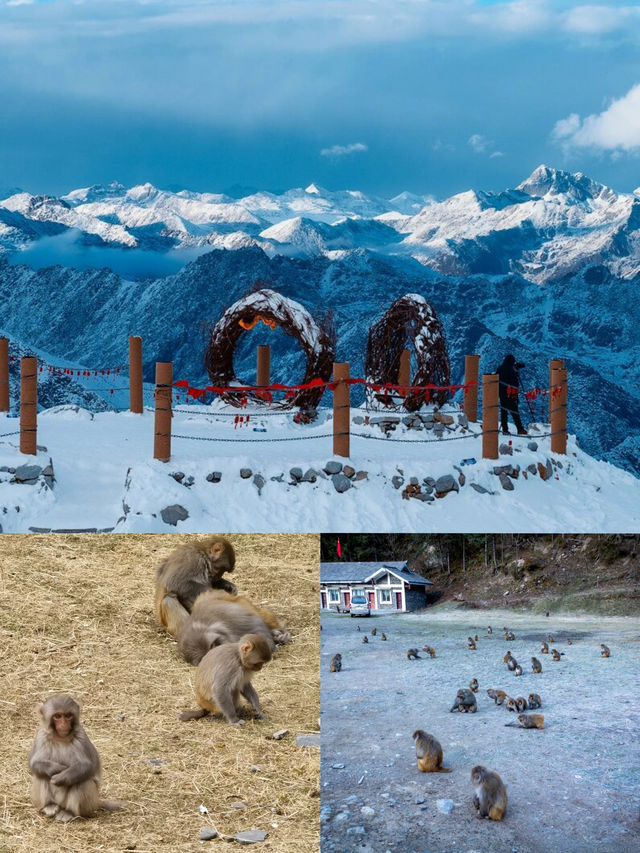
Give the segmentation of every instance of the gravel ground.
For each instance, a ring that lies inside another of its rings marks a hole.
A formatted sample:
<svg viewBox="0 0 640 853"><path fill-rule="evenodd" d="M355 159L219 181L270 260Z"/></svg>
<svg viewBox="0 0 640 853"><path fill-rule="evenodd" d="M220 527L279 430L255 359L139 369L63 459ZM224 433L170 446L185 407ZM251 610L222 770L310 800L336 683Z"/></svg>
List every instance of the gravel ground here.
<svg viewBox="0 0 640 853"><path fill-rule="evenodd" d="M323 613L322 624L322 851L357 851L361 853L461 851L468 853L623 853L640 850L640 710L637 703L640 668L640 619L550 616L483 611L441 611L357 619ZM499 772L508 790L509 803L503 823L475 819L469 770L477 763ZM486 688L500 688L513 697L540 694L546 727L543 731L503 727L517 717L488 698ZM417 770L412 732L421 727L440 740L450 774L422 774ZM466 687L473 676L480 683L477 714L448 713L458 688ZM558 663L540 652L540 640L551 632L564 656ZM407 661L406 648L426 644L436 647L437 658ZM516 678L501 660L508 648L525 669L522 677ZM342 672L329 673L329 660L337 651L343 655ZM506 618L517 639L507 644L501 629ZM530 660L533 654L542 662L543 673L532 674ZM454 801L450 815L439 811L438 800ZM467 650L467 636L479 634L477 651ZM600 658L600 642L611 647L610 659ZM378 634L365 645L361 640L375 625ZM487 625L493 624L494 634L488 637ZM388 642L379 640L384 630Z"/></svg>

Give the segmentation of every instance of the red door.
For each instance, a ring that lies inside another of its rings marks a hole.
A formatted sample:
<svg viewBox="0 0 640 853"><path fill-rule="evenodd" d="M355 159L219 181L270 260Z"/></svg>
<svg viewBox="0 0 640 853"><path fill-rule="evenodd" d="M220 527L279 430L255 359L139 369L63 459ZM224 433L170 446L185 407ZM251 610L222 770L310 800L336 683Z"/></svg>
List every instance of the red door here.
<svg viewBox="0 0 640 853"><path fill-rule="evenodd" d="M368 593L369 599L369 605L371 609L375 609L375 594L372 590Z"/></svg>
<svg viewBox="0 0 640 853"><path fill-rule="evenodd" d="M396 599L396 609L398 610L402 610L402 595L399 591L395 593Z"/></svg>
<svg viewBox="0 0 640 853"><path fill-rule="evenodd" d="M345 592L344 595L344 602L346 607L350 607L350 597L351 597L349 592Z"/></svg>

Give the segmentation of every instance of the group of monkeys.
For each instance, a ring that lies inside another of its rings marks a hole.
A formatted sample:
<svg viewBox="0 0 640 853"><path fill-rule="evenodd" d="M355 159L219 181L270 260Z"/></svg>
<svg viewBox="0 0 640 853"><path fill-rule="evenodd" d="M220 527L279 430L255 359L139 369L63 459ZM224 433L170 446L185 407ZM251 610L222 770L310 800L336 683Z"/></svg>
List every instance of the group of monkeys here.
<svg viewBox="0 0 640 853"><path fill-rule="evenodd" d="M506 788L498 773L478 764L471 770L471 780L475 791L473 802L478 817L501 821L508 805ZM419 728L413 734L416 751L418 769L422 772L451 772L450 768L442 767L443 755L442 748L436 737ZM520 712L542 708L542 701L538 693L530 693L527 701L524 697L511 698L502 690L488 689L487 694L498 705L505 703L508 711ZM480 690L477 678L472 678L468 688L459 689L450 711L473 713L477 711L476 693ZM517 723L513 722L504 725L532 729L544 729L544 714L519 713ZM523 674L522 668L508 650L502 659L517 677ZM330 672L339 672L342 668L342 654L335 654L330 662ZM550 633L545 641L541 641L541 654L549 654L549 643L556 642ZM405 652L408 660L420 659L418 647L411 647ZM531 657L532 671L537 674L542 672L541 662L535 657ZM477 650L478 634L467 639L469 650ZM436 657L436 649L426 644L421 649L432 658ZM515 641L515 633L504 627L505 642ZM564 653L552 648L551 652L554 661L560 661ZM601 643L601 656L610 657L610 649ZM370 631L371 636L377 636L377 627ZM487 632L490 636L494 631L490 625ZM361 642L369 644L366 634ZM568 645L572 645L572 639L567 638ZM381 639L386 640L386 635L382 632Z"/></svg>
<svg viewBox="0 0 640 853"><path fill-rule="evenodd" d="M157 619L178 642L179 653L190 664L197 665L195 687L198 710L179 714L180 719L187 721L218 712L232 725L244 725L238 713L242 696L250 703L258 719L265 719L255 690L251 684L252 675L270 661L277 646L289 642L292 638L272 613L237 594L237 587L221 576L235 568L235 552L230 542L218 535L180 546L164 560L157 569L155 593L155 611ZM100 809L113 810L124 808L124 803L100 799L100 757L80 722L80 706L70 695L55 694L39 705L40 726L29 754L29 768L32 775L31 796L33 804L42 814L61 822L92 816Z"/></svg>

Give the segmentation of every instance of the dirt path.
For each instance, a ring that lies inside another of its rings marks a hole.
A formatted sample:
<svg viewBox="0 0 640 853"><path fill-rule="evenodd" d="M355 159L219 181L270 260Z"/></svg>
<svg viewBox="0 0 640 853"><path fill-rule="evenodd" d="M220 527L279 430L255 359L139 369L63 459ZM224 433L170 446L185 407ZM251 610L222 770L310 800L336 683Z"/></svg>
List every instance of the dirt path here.
<svg viewBox="0 0 640 853"><path fill-rule="evenodd" d="M640 849L640 770L638 680L640 669L640 620L545 616L479 611L472 614L431 610L428 615L403 615L360 619L322 614L322 851L357 851L361 853L461 851L468 853L620 853ZM476 820L471 803L470 769L479 763L499 772L508 788L509 806L503 823ZM547 728L543 731L503 727L516 718L485 695L488 687L500 688L514 697L536 692L541 695ZM439 738L450 774L421 774L416 767L412 732L420 727ZM473 676L480 682L477 714L448 713L458 688L467 686ZM539 640L551 631L564 658L558 664L540 653ZM406 648L426 643L436 647L437 658L407 661ZM515 679L501 660L508 647L523 666L524 676ZM343 656L343 672L329 674L328 661L338 650ZM507 644L500 629L507 618L517 640ZM451 814L440 813L436 801L449 799L454 803ZM467 635L479 634L478 650L467 651ZM531 673L530 656L541 659L543 674ZM599 655L601 641L610 646L613 656L603 660ZM378 634L365 645L361 640L375 625ZM495 634L487 636L487 624L493 624ZM389 641L379 640L383 630Z"/></svg>

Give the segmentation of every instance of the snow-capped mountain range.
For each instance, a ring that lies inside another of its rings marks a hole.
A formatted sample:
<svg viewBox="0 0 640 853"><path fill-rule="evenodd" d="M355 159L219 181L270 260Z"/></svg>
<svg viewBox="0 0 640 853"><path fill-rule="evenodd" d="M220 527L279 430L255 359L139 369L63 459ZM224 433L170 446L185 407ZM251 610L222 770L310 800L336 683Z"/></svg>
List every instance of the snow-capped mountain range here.
<svg viewBox="0 0 640 853"><path fill-rule="evenodd" d="M439 274L459 276L473 274L493 275L516 274L539 284L561 279L588 265L600 266L615 277L627 279L640 275L640 190L633 194L617 193L579 173L572 174L541 165L517 188L496 192L469 190L442 201L405 192L391 199L374 198L357 191L330 192L312 183L304 189L293 189L281 194L259 192L237 199L222 194L164 191L146 183L129 189L117 183L74 190L59 198L17 192L0 201L0 250L14 255L40 239L72 231L87 245L160 251L258 246L269 255L339 258L360 248L402 258L413 258ZM108 255L101 262L109 266Z"/></svg>

